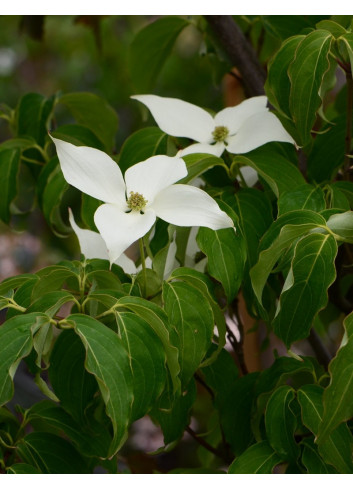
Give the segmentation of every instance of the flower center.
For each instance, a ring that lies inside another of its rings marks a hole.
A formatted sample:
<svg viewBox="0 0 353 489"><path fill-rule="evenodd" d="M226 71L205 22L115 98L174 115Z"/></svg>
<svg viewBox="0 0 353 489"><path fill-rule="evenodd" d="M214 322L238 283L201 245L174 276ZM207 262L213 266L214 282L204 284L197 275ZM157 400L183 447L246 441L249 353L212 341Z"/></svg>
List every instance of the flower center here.
<svg viewBox="0 0 353 489"><path fill-rule="evenodd" d="M216 126L212 134L213 137L215 142L222 142L226 139L229 134L229 129L225 126Z"/></svg>
<svg viewBox="0 0 353 489"><path fill-rule="evenodd" d="M130 195L130 196L127 200L127 205L129 209L139 211L143 210L146 205L147 205L148 201L148 200L145 199L143 195L137 192L132 192L131 190Z"/></svg>

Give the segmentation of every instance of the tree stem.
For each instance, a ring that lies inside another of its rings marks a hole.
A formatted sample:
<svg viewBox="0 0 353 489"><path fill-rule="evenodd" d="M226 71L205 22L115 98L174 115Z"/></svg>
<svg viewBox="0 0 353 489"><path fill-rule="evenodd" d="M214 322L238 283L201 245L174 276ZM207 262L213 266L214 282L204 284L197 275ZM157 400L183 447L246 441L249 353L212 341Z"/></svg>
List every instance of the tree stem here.
<svg viewBox="0 0 353 489"><path fill-rule="evenodd" d="M266 74L258 59L255 51L251 45L247 40L239 27L230 15L206 15L205 17L223 48L228 55L230 60L238 69L241 73L245 91L248 96L264 95L264 86L266 78Z"/></svg>
<svg viewBox="0 0 353 489"><path fill-rule="evenodd" d="M187 426L184 430L191 435L200 445L204 447L204 448L223 460L228 464L233 460L229 460L227 456L225 456L222 452L217 449L213 447L205 440L197 435L191 427Z"/></svg>
<svg viewBox="0 0 353 489"><path fill-rule="evenodd" d="M350 169L351 163L350 159L352 132L352 122L353 100L353 82L351 69L350 71L346 71L347 96L347 116L346 125L345 148L344 171L344 179L349 181L350 177Z"/></svg>

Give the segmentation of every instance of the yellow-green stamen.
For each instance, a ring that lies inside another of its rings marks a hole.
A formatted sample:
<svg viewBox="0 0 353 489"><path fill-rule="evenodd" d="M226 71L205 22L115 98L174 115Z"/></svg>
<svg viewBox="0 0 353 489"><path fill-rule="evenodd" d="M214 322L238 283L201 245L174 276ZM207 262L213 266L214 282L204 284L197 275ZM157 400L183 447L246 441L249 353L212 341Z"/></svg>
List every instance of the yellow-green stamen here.
<svg viewBox="0 0 353 489"><path fill-rule="evenodd" d="M137 192L132 192L131 190L130 195L130 196L127 201L127 205L129 209L139 211L143 210L146 205L147 205L148 201L143 196L143 195Z"/></svg>
<svg viewBox="0 0 353 489"><path fill-rule="evenodd" d="M226 139L229 134L229 130L227 127L223 126L216 126L212 134L213 137L215 142L222 142Z"/></svg>

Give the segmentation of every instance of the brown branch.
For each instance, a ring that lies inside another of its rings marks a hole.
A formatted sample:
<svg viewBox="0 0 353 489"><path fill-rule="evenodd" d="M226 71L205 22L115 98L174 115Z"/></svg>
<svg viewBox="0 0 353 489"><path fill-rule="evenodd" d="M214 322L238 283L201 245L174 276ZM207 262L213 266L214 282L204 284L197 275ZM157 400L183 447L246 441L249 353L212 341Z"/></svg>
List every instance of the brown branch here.
<svg viewBox="0 0 353 489"><path fill-rule="evenodd" d="M210 445L207 441L197 435L191 427L187 426L184 430L191 435L191 437L195 439L200 445L204 447L204 448L223 460L228 464L230 464L231 463L233 459L228 456L224 454L219 450Z"/></svg>
<svg viewBox="0 0 353 489"><path fill-rule="evenodd" d="M225 15L206 15L205 18L208 22L221 45L227 54L230 60L238 69L242 76L245 91L248 96L264 95L264 86L266 78L266 74L257 57L255 51L231 16Z"/></svg>
<svg viewBox="0 0 353 489"><path fill-rule="evenodd" d="M317 359L325 368L327 370L329 364L332 358L331 354L329 352L321 340L321 339L316 331L315 331L313 327L310 331L310 336L309 334L308 340L310 344L316 355Z"/></svg>

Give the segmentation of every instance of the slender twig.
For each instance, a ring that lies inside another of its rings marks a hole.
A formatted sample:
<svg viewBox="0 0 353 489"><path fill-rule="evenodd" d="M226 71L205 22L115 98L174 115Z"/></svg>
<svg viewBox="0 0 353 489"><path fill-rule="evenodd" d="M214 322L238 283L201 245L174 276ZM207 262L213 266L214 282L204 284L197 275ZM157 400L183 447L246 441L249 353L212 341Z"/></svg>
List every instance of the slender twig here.
<svg viewBox="0 0 353 489"><path fill-rule="evenodd" d="M209 387L203 379L196 373L194 375L195 380L201 384L206 390L209 394L212 400L213 402L215 398L215 396L213 390Z"/></svg>
<svg viewBox="0 0 353 489"><path fill-rule="evenodd" d="M352 74L351 70L347 70L346 73L347 95L347 115L346 126L345 147L344 170L344 179L349 181L350 177L350 171L351 161L350 154L351 150L352 128L352 122L353 100L353 83Z"/></svg>
<svg viewBox="0 0 353 489"><path fill-rule="evenodd" d="M204 448L223 460L228 464L231 463L232 459L229 460L229 457L227 456L219 450L210 445L207 441L197 435L191 427L187 426L184 430L191 435L200 445L204 447Z"/></svg>
<svg viewBox="0 0 353 489"><path fill-rule="evenodd" d="M255 51L231 16L227 15L206 15L205 18L208 22L222 47L228 55L229 59L238 69L242 77L245 91L248 96L264 95L264 86L266 74L258 59Z"/></svg>
<svg viewBox="0 0 353 489"><path fill-rule="evenodd" d="M243 375L245 375L249 372L245 363L243 351L242 347L242 343L238 342L234 334L227 324L226 326L227 332L227 337L232 347L236 357L236 361L240 370Z"/></svg>

